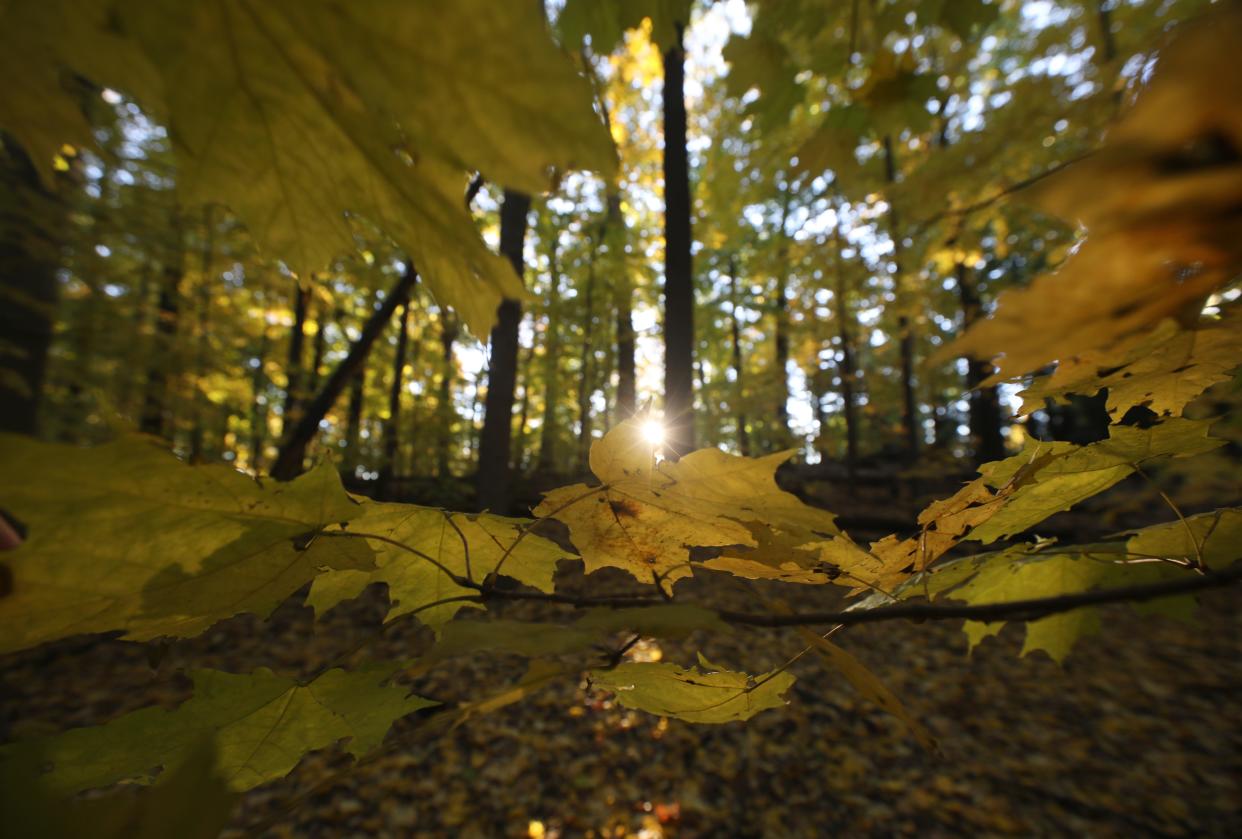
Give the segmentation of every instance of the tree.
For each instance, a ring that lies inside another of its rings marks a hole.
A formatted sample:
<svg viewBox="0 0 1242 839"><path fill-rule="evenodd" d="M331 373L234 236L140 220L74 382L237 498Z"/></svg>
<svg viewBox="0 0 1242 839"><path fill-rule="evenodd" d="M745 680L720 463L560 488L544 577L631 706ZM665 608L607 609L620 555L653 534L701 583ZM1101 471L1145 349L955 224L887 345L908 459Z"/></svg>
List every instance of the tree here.
<svg viewBox="0 0 1242 839"><path fill-rule="evenodd" d="M65 6L55 1L0 10L0 60L16 71L0 102L19 194L3 197L4 290L24 315L55 302L55 330L15 323L16 369L39 388L15 423L40 435L0 433L0 652L39 658L113 633L151 656L243 613L262 623L287 603L324 615L349 600L385 610L376 633L296 673L274 652L248 673L194 669L187 700L60 732L45 723L0 746L6 827L104 832L162 814L151 831L176 834L187 811L215 830L239 793L288 775L308 752L335 746L342 757L284 804L288 810L410 738L465 724L558 681L630 710L707 725L778 713L811 663L823 666L933 750L919 714L865 666L869 652L850 628L866 623L961 620L970 647L1014 622L1032 651L1062 662L1101 622L1097 606L1126 603L1185 617L1195 597L1242 583L1242 508L1236 480L1242 318L1237 220L1242 78L1233 70L1242 12L1230 6L1188 23L1185 3L1092 5L1090 15L1030 15L1022 3L767 5L725 51L733 84L686 74L687 3L565 3L555 30L571 49L589 38L600 72L595 88L555 41L537 6L260 7L242 3ZM578 437L590 475L566 486L516 480L512 439L518 362L524 358L521 432L538 430L544 470ZM660 368L649 360L660 304L647 285L662 260L671 458L647 416L624 417ZM856 523L812 503L817 482L854 507L874 476L915 489L884 496L882 539L855 541ZM655 661L643 639L698 639L756 627L773 631L728 660ZM1097 400L1104 434L1079 441L1038 439L1032 415L1081 398ZM517 680L460 684L444 690L447 661L478 654L527 662ZM1022 389L1023 450L1005 458L994 383ZM521 322L530 204L551 189L534 228L531 328ZM1033 78L1053 47L1082 65L1082 77ZM505 187L503 203L468 212L483 173ZM1109 62L1092 66L1083 29L1099 26ZM659 201L654 133L663 114L664 201ZM398 623L422 626L414 647L386 635ZM937 418L937 447L921 446L923 410ZM331 370L296 411L298 380L314 380ZM610 132L621 137L622 175L614 177ZM303 367L312 304L316 360ZM288 289L314 273L314 298ZM408 351L434 334L442 353ZM282 440L268 409L283 398ZM662 104L643 82L665 75ZM474 339L491 333L489 364ZM520 497L532 515L505 516Z"/></svg>
<svg viewBox="0 0 1242 839"><path fill-rule="evenodd" d="M678 455L694 448L693 397L694 329L694 283L691 250L692 236L688 154L686 144L687 123L683 88L685 56L682 41L686 20L675 22L676 38L664 46L663 58L664 76L663 101L665 219L665 273L664 296L665 382L664 412L670 450Z"/></svg>
<svg viewBox="0 0 1242 839"><path fill-rule="evenodd" d="M509 488L510 450L517 369L518 345L518 329L522 316L521 303L515 299L506 299L500 304L496 324L491 334L485 418L479 448L478 492L480 509L506 512L510 503ZM529 195L506 190L500 211L500 251L509 261L519 278L524 274L524 246L530 202Z"/></svg>

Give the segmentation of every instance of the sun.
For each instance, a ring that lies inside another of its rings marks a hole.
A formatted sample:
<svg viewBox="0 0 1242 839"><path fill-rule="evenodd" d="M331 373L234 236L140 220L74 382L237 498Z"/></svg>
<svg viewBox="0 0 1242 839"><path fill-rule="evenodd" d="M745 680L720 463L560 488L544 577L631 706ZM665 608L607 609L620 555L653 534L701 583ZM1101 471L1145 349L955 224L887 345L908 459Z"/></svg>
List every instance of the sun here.
<svg viewBox="0 0 1242 839"><path fill-rule="evenodd" d="M641 426L641 432L644 439L650 444L654 446L660 446L664 444L666 437L666 430L660 422L650 419L643 422Z"/></svg>

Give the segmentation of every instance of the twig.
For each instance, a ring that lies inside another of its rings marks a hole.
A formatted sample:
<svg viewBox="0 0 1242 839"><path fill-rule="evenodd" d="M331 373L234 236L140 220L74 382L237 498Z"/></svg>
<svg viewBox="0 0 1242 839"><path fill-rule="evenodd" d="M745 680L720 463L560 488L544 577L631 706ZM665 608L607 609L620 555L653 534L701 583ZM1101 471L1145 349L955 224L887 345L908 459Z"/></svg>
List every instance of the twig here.
<svg viewBox="0 0 1242 839"><path fill-rule="evenodd" d="M1102 589L1057 596L985 604L963 605L916 603L867 609L775 615L716 610L721 620L734 624L773 628L829 624L852 625L900 620L918 621L963 619L990 622L1010 620L1032 620L1088 606L1125 602L1139 602L1170 596L1223 587L1242 581L1242 562L1225 570L1160 582ZM652 599L580 598L565 595L492 590L480 594L478 599L535 600L581 607L595 606L622 607L663 605L665 601Z"/></svg>
<svg viewBox="0 0 1242 839"><path fill-rule="evenodd" d="M1137 463L1132 465L1136 473L1142 477L1160 496L1175 514L1183 526L1186 532L1195 553L1196 562L1193 567L1200 573L1205 573L1207 568L1203 558L1202 548L1193 530L1177 504L1142 470Z"/></svg>

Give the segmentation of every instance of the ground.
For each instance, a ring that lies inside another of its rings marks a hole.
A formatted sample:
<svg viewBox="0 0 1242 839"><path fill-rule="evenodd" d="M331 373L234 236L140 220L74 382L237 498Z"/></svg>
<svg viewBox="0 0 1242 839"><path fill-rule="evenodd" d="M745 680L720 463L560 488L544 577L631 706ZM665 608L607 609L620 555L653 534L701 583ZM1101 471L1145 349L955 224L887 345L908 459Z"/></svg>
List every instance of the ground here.
<svg viewBox="0 0 1242 839"><path fill-rule="evenodd" d="M940 741L938 754L921 748L898 721L868 704L812 655L796 661L788 708L763 713L746 723L698 726L625 710L581 678L566 678L515 704L450 729L448 715L399 722L382 757L353 770L339 749L308 755L290 776L246 794L227 836L391 837L1026 836L1242 836L1242 589L1206 593L1195 625L1139 614L1122 605L1102 611L1103 633L1081 641L1061 668L1041 653L1019 658L1023 627L1014 625L968 654L959 621L856 626L834 636L888 684ZM200 637L164 647L101 639L73 639L0 659L0 741L100 721L154 702L171 706L188 696L187 666L243 671L262 665L308 674L377 633L386 602L379 588L330 612L318 625L296 596L265 625L247 615L222 623ZM630 655L691 664L696 650L720 665L756 673L781 665L802 647L795 633L746 629L727 635L637 645ZM521 677L525 663L517 657L473 657L449 663L411 683L419 694L450 702L480 697ZM754 611L753 596L723 576L679 584L678 597ZM350 660L406 657L427 647L430 633L402 622ZM500 603L503 617L568 620L569 609L530 603ZM605 591L633 586L609 571L588 579L566 567L561 584ZM801 608L832 608L824 587L792 588L791 604Z"/></svg>

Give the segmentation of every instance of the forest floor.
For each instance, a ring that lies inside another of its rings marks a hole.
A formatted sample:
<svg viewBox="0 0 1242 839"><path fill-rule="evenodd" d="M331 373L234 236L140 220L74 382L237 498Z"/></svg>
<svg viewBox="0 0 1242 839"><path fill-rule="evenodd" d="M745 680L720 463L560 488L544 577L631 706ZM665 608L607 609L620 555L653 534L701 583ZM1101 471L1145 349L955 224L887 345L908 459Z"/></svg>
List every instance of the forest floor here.
<svg viewBox="0 0 1242 839"><path fill-rule="evenodd" d="M1012 625L968 654L959 621L855 626L833 638L869 665L939 739L939 754L921 748L897 720L868 704L810 655L796 662L787 709L762 713L747 723L697 726L626 710L579 678L554 682L530 697L454 728L408 720L396 725L384 756L353 770L339 748L309 754L291 775L246 794L227 836L334 837L581 837L1042 836L1242 836L1242 590L1205 594L1197 624L1143 616L1124 606L1102 610L1103 633L1081 640L1061 668L1041 653L1019 658L1023 628ZM263 665L308 673L378 632L386 598L374 590L316 622L295 597L265 623L243 615L168 648L153 668L150 645L76 639L0 659L0 740L100 722L153 702L172 707L190 694L184 668L209 667L240 671ZM638 644L630 654L689 665L698 651L722 666L759 673L781 665L802 647L793 633L749 628L725 635ZM418 694L449 702L479 698L521 678L525 664L518 657L476 657L450 662L411 684ZM750 594L717 574L678 587L691 601L754 609ZM365 649L368 658L417 655L430 642L428 631L400 622ZM567 620L567 610L530 603L501 603L504 618ZM785 587L781 593L796 608L831 608L820 588ZM593 591L633 587L605 572L589 579ZM587 582L568 569L563 583L571 589Z"/></svg>

